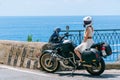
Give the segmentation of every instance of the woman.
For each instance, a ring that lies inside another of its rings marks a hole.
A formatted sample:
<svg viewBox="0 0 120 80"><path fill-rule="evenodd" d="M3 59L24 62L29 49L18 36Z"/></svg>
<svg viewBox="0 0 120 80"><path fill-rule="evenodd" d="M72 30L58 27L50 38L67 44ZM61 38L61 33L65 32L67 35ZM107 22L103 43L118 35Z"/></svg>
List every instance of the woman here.
<svg viewBox="0 0 120 80"><path fill-rule="evenodd" d="M88 16L86 17L84 17L83 20L85 29L84 33L84 37L83 42L74 49L75 54L79 57L80 61L81 63L82 61L81 53L86 49L90 48L94 42L92 38L93 36L93 32L94 32L92 24L92 17Z"/></svg>

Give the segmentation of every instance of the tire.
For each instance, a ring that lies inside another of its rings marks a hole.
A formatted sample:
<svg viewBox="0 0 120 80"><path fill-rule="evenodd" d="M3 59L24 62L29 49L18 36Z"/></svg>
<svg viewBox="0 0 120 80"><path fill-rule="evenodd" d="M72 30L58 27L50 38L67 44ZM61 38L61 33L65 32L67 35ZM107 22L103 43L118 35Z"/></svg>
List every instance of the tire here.
<svg viewBox="0 0 120 80"><path fill-rule="evenodd" d="M102 74L104 72L105 68L105 63L103 59L101 58L100 62L99 62L98 66L94 67L96 66L90 67L88 67L86 68L87 72L94 76L98 76Z"/></svg>
<svg viewBox="0 0 120 80"><path fill-rule="evenodd" d="M48 53L44 53L46 54L42 54L40 57L40 61L39 59L40 63L40 65L42 69L50 73L52 73L58 70L60 64L56 58L52 58L50 54Z"/></svg>

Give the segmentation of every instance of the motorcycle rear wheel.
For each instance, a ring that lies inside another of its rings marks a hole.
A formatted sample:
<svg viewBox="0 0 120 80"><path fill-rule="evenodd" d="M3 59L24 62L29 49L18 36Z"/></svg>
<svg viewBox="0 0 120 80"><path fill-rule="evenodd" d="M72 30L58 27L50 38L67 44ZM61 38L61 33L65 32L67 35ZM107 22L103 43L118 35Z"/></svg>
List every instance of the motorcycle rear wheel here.
<svg viewBox="0 0 120 80"><path fill-rule="evenodd" d="M60 64L56 58L51 57L51 54L47 53L43 54L40 56L40 65L42 69L48 72L52 73L58 70Z"/></svg>
<svg viewBox="0 0 120 80"><path fill-rule="evenodd" d="M88 67L86 67L87 72L94 76L98 76L102 74L104 72L105 68L105 63L103 59L101 58L100 62L99 62L98 66Z"/></svg>

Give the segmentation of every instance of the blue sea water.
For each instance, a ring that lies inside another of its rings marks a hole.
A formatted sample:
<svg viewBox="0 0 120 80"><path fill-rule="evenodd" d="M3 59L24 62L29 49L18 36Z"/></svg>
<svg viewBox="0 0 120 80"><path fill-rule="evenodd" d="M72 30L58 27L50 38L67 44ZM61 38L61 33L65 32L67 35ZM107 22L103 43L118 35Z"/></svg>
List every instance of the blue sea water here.
<svg viewBox="0 0 120 80"><path fill-rule="evenodd" d="M70 26L70 30L81 30L85 29L83 27L82 18L85 16L0 16L0 39L3 40L12 40L23 41L27 41L27 39L28 35L32 35L33 37L33 41L39 40L41 42L47 42L49 38L50 35L52 34L55 27L59 27L63 30L65 30L66 25ZM93 17L93 21L94 29L120 29L120 16L91 16Z"/></svg>

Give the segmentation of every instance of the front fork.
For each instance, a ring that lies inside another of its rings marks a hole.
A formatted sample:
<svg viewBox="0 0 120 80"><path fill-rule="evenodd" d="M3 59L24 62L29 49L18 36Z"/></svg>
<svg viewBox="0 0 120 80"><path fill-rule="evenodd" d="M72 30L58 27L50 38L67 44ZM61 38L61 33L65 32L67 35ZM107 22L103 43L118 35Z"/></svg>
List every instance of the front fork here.
<svg viewBox="0 0 120 80"><path fill-rule="evenodd" d="M49 61L48 62L48 66L50 66L52 61L54 61L54 58L56 58L56 55L52 52L50 55Z"/></svg>

